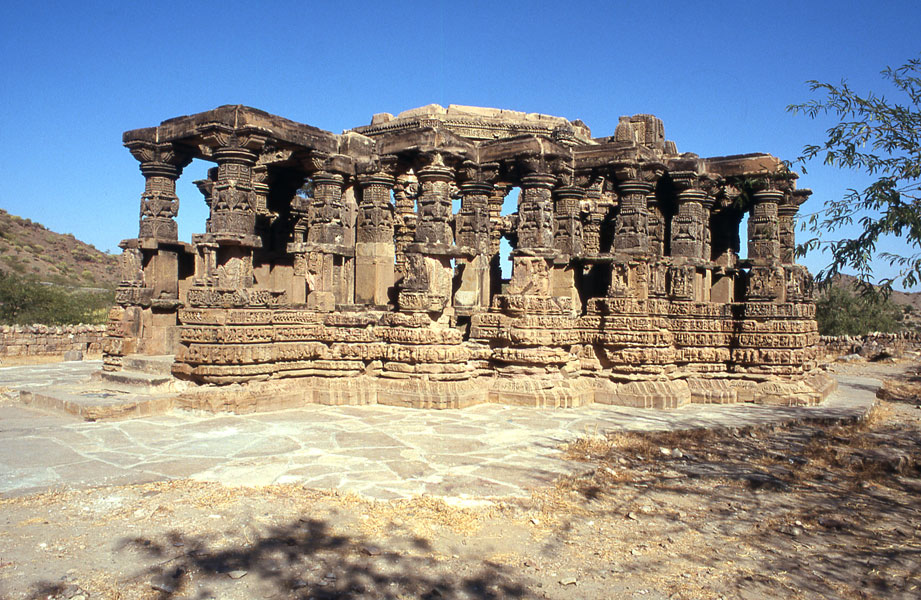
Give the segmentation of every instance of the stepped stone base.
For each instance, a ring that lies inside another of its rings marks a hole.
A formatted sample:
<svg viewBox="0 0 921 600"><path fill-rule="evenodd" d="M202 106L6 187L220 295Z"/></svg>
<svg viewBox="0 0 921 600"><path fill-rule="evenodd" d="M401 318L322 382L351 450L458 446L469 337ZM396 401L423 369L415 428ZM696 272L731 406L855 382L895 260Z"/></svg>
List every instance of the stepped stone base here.
<svg viewBox="0 0 921 600"><path fill-rule="evenodd" d="M170 395L155 395L110 391L91 386L72 387L67 388L59 387L20 390L20 402L40 409L66 413L79 417L87 421L114 420L143 417L164 413L174 408L174 398Z"/></svg>
<svg viewBox="0 0 921 600"><path fill-rule="evenodd" d="M454 409L489 403L540 408L577 408L596 403L610 405L672 410L692 403L724 403L745 402L787 406L808 406L820 403L835 389L835 381L824 372L814 372L804 379L787 381L766 377L759 381L730 376L681 378L617 382L604 378L568 378L562 375L519 377L488 375L460 381L443 381L420 379L389 379L366 374L344 377L306 377L273 379L242 384L197 386L170 377L171 357L125 357L124 365L136 370L98 373L88 382L77 386L26 389L21 392L22 402L40 408L66 412L88 420L107 420L147 416L175 409L244 414L289 409L314 404L335 406L376 404L409 408Z"/></svg>

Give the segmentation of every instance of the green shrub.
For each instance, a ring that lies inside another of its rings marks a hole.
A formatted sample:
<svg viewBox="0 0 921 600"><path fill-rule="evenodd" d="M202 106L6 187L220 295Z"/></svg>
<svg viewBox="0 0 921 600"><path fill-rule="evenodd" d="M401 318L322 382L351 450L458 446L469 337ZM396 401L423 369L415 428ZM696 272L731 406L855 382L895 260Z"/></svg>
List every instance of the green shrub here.
<svg viewBox="0 0 921 600"><path fill-rule="evenodd" d="M816 317L821 335L863 335L873 332L891 333L902 329L903 310L889 299L880 293L874 293L866 295L857 294L843 287L831 285L824 288L816 303Z"/></svg>
<svg viewBox="0 0 921 600"><path fill-rule="evenodd" d="M0 272L0 324L29 324L38 323L50 325L58 325L84 323L98 324L105 322L106 310L114 301L114 291L101 292L77 291L53 285L43 284L35 280L8 273Z"/></svg>

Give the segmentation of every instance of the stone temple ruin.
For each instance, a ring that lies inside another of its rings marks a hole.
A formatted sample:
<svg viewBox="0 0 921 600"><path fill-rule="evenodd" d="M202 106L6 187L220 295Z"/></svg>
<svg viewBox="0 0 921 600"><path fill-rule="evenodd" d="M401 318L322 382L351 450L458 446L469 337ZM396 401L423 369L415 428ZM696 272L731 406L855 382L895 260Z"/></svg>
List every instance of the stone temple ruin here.
<svg viewBox="0 0 921 600"><path fill-rule="evenodd" d="M817 336L811 275L794 261L794 220L809 191L795 189L795 176L767 153L701 158L665 139L663 122L650 114L622 117L613 135L595 138L580 120L487 108L431 105L397 115L377 114L368 125L335 134L243 106L225 106L123 134L145 177L138 237L121 242L123 277L108 324L103 370L114 376L132 355L174 355L172 374L214 390L272 390L296 403L367 404L449 408L489 402L562 408L597 403L668 408L691 402L720 403L746 401L810 405L826 397L833 383L815 364ZM215 162L206 179L195 182L211 211L204 230L188 243L178 241L176 180L194 158ZM748 258L740 259L739 227L748 214ZM502 279L502 240L511 248L511 278ZM517 199L517 212L502 214L506 196Z"/></svg>

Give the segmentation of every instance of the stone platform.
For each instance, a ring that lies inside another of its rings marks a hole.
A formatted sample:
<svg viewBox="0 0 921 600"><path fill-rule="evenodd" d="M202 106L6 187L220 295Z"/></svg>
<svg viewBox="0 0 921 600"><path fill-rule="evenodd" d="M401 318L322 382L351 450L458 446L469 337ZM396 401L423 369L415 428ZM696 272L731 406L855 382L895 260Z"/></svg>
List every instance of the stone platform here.
<svg viewBox="0 0 921 600"><path fill-rule="evenodd" d="M20 495L62 488L75 488L188 478L240 486L294 483L313 488L341 490L380 499L426 494L449 498L518 497L563 475L578 473L585 466L561 459L560 447L580 437L627 430L642 431L716 427L743 427L800 419L852 419L862 417L872 407L879 381L868 378L837 376L840 388L818 407L789 407L742 404L729 405L691 404L668 411L597 405L574 410L529 408L489 404L435 412L385 406L304 406L300 408L244 415L175 410L115 421L87 422L68 412L50 412L16 402L0 402L0 496ZM42 396L45 389L82 385L99 367L98 361L0 368L0 388L30 390L33 398ZM97 405L112 399L95 398Z"/></svg>
<svg viewBox="0 0 921 600"><path fill-rule="evenodd" d="M835 381L823 371L816 370L802 380L784 381L769 379L760 382L728 376L705 378L699 376L651 381L614 382L604 379L568 378L562 375L541 378L485 376L466 381L388 380L372 376L286 378L227 385L196 385L171 377L172 356L125 356L122 371L89 370L79 382L69 378L62 384L28 384L20 389L20 402L43 409L62 411L91 421L132 418L162 414L174 409L224 413L246 414L299 408L309 405L347 406L376 405L421 409L462 409L482 404L498 404L545 409L578 408L596 404L652 409L673 409L693 403L708 404L731 404L741 402L787 406L813 406L827 398L835 386Z"/></svg>

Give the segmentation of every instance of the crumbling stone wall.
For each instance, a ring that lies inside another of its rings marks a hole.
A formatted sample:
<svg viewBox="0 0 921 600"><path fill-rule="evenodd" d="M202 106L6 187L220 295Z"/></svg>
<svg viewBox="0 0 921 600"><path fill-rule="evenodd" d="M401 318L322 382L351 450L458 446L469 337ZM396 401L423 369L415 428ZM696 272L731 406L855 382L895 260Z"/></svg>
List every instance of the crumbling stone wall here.
<svg viewBox="0 0 921 600"><path fill-rule="evenodd" d="M613 135L594 137L582 121L495 109L431 105L396 115L374 115L371 124L338 135L243 106L226 106L123 134L144 175L138 237L123 241L122 278L105 340L105 369L117 370L126 354L175 354L174 375L198 382L219 384L295 378L305 401L451 407L491 401L542 406L574 406L591 402L669 407L691 402L771 401L797 404L816 402L831 388L816 367L818 337L811 275L794 261L796 211L809 195L777 158L762 153L702 158L665 139L663 122L650 114L622 117ZM191 244L178 241L176 179L195 158L217 163L197 185L211 211L202 234L193 235ZM739 227L748 212L748 257L741 258ZM502 242L510 246L511 277L502 272ZM518 208L503 215L507 196Z"/></svg>
<svg viewBox="0 0 921 600"><path fill-rule="evenodd" d="M101 354L106 330L105 326L84 324L61 326L31 325L27 326L15 325L0 325L0 357L41 356L54 356L76 351L86 354Z"/></svg>
<svg viewBox="0 0 921 600"><path fill-rule="evenodd" d="M895 333L873 333L861 336L821 336L819 344L821 355L827 358L834 358L849 355L855 355L871 359L883 356L899 357L908 352L918 352L921 348L921 334L914 332L899 332Z"/></svg>

